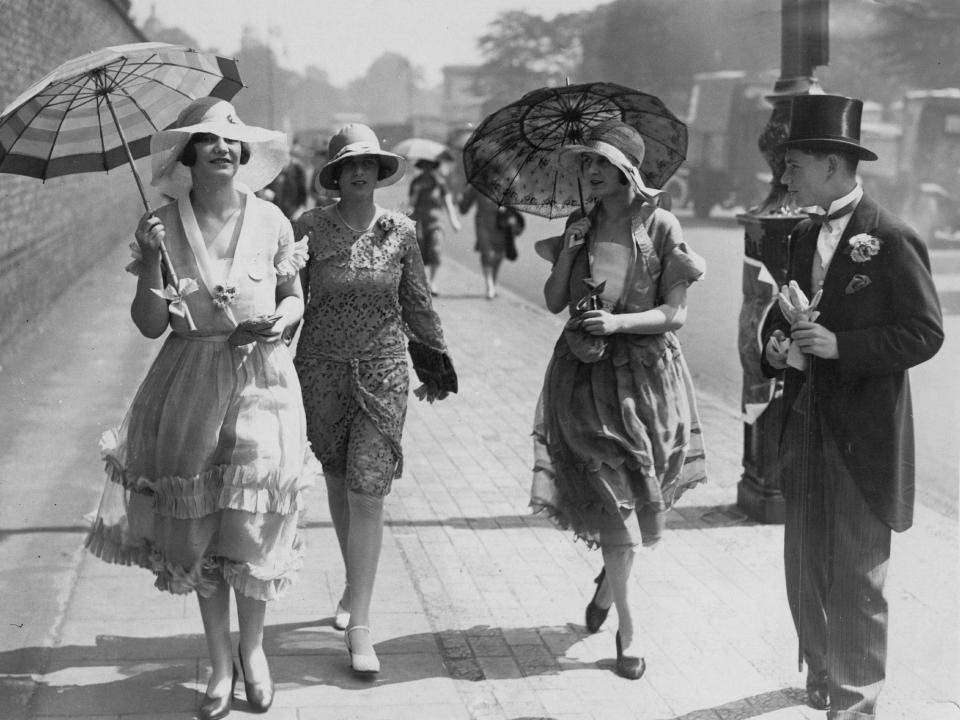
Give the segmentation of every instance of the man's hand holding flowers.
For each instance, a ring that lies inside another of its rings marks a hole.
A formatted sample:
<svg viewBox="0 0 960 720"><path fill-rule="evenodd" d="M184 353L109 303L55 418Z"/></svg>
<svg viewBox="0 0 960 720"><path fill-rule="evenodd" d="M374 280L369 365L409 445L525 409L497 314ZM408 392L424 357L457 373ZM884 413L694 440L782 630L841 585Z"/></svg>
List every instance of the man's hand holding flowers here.
<svg viewBox="0 0 960 720"><path fill-rule="evenodd" d="M775 367L782 368L788 365L800 370L805 370L807 362L805 355L812 355L827 359L835 359L839 357L835 334L816 322L820 312L816 310L823 291L818 291L812 300L808 300L796 281L790 281L789 285L783 285L778 295L778 301L781 311L791 326L789 340L779 330L773 334L766 349L767 360Z"/></svg>

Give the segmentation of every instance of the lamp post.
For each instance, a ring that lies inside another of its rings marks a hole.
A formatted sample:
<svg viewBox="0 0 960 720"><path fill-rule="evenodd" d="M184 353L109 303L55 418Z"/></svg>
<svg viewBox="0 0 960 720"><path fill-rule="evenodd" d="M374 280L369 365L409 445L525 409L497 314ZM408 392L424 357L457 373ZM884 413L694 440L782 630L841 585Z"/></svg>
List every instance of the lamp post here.
<svg viewBox="0 0 960 720"><path fill-rule="evenodd" d="M778 383L763 377L760 368L759 330L780 286L787 281L788 234L802 217L793 206L781 179L784 169L784 154L775 147L787 137L791 98L797 95L822 93L819 83L813 74L814 67L828 64L828 0L781 0L781 74L767 100L773 105L772 114L758 141L759 148L772 173L768 194L760 204L737 217L744 229L743 303L740 311L738 344L743 374L744 445L743 454L743 473L737 488L737 506L750 517L763 523L783 523L784 513L777 460L781 410Z"/></svg>

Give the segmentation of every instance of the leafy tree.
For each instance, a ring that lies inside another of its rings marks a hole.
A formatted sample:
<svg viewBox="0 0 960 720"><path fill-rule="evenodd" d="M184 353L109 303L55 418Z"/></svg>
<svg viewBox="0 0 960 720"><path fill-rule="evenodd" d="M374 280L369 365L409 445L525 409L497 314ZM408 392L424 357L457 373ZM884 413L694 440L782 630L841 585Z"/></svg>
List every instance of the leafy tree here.
<svg viewBox="0 0 960 720"><path fill-rule="evenodd" d="M872 42L883 51L878 53L879 67L904 84L916 88L933 88L957 86L957 69L960 64L960 4L955 0L902 0L880 5L878 9L879 30Z"/></svg>
<svg viewBox="0 0 960 720"><path fill-rule="evenodd" d="M506 98L516 98L538 86L563 84L569 77L572 81L581 63L583 54L580 38L589 13L558 14L552 21L523 11L507 11L499 15L489 26L489 32L477 39L478 46L485 61L478 75L481 93Z"/></svg>
<svg viewBox="0 0 960 720"><path fill-rule="evenodd" d="M598 8L591 16L582 38L584 59L581 74L584 80L600 79L619 83L658 95L673 109L682 108L692 86L694 73L718 70L764 70L779 63L779 2L774 6L771 0L618 0Z"/></svg>
<svg viewBox="0 0 960 720"><path fill-rule="evenodd" d="M348 88L351 110L364 113L370 123L385 123L394 124L406 122L415 111L414 104L418 78L422 77L405 56L392 52L386 52L375 59L363 76L353 81Z"/></svg>

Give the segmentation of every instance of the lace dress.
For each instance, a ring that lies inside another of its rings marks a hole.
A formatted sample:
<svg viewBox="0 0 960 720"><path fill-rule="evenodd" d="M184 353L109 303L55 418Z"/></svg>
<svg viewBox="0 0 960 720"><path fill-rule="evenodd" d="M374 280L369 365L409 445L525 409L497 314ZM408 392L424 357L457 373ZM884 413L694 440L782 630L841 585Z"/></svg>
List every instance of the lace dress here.
<svg viewBox="0 0 960 720"><path fill-rule="evenodd" d="M195 591L208 597L221 578L247 597L264 600L276 599L296 576L305 547L296 527L308 479L302 475L306 447L305 422L300 390L289 349L284 343L253 343L235 348L226 341L237 321L274 312L276 283L292 278L305 261L305 246L296 247L289 223L277 207L247 194L244 207L225 231L237 233L236 249L226 277L217 278L216 265L208 256L188 198L156 211L166 230L166 243L181 280L199 279L199 288L185 298L199 331L190 334L185 320L171 307L171 329L119 428L107 432L100 443L108 478L86 547L104 561L143 567L155 572L157 588L179 594ZM218 285L234 298L226 310L215 303ZM140 263L137 259L127 269L139 275Z"/></svg>
<svg viewBox="0 0 960 720"><path fill-rule="evenodd" d="M401 439L408 398L407 350L411 354L418 377L423 382L433 381L443 390L456 391L457 379L445 347L440 321L432 306L413 222L403 214L377 209L376 220L368 231L353 232L337 216L334 205L305 212L295 223L295 237L309 237L307 272L308 300L295 361L303 388L309 441L326 474L344 479L349 489L382 498L402 471Z"/></svg>
<svg viewBox="0 0 960 720"><path fill-rule="evenodd" d="M543 511L591 545L651 545L659 541L665 513L688 487L706 480L704 447L691 378L674 332L653 335L615 334L607 337L607 352L596 362L582 362L571 350L566 335L560 336L548 367L534 422L535 463L530 504L535 511ZM585 247L574 261L569 282L571 316L579 313L575 305L587 293L583 279L606 280L616 297L605 297L605 306L613 312L641 312L657 306L672 286L692 283L703 274L703 261L681 240L679 223L671 213L646 206L634 208L630 247L596 254L606 260L594 263L594 249ZM540 242L538 252L556 258L562 237ZM617 267L622 275L602 277Z"/></svg>

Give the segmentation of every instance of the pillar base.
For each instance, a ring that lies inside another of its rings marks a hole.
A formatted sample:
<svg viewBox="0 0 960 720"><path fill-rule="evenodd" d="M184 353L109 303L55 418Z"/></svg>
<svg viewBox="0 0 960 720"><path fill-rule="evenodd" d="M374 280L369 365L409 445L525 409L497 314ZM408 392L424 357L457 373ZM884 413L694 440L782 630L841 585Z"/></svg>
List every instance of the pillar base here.
<svg viewBox="0 0 960 720"><path fill-rule="evenodd" d="M776 489L766 488L756 485L749 476L744 475L737 486L737 507L749 517L754 520L763 524L783 524L785 516L784 499L781 493Z"/></svg>

